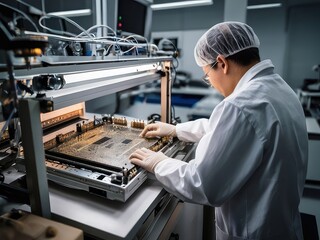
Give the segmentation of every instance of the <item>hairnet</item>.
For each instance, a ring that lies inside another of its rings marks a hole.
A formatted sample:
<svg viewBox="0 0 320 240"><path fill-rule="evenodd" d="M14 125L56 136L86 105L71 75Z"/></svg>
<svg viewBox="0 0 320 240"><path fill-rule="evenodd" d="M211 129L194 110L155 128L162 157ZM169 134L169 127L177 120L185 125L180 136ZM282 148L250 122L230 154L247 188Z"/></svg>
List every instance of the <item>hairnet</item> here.
<svg viewBox="0 0 320 240"><path fill-rule="evenodd" d="M194 51L194 56L197 64L201 67L215 62L218 55L223 55L221 56L227 57L232 55L243 50L254 47L259 47L260 43L258 38L251 27L243 23L239 22L224 22L215 25L208 30L205 34L201 36L196 45Z"/></svg>

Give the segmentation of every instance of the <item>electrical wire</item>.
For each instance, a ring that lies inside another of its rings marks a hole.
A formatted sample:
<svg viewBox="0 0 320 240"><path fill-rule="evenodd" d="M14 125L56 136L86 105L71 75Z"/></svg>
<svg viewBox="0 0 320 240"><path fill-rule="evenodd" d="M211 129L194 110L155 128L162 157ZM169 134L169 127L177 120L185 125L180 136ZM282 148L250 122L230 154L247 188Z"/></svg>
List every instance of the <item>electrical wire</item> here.
<svg viewBox="0 0 320 240"><path fill-rule="evenodd" d="M0 6L1 5L15 11L16 12L20 14L26 18L24 19L26 19L30 22L37 32L39 32L39 29L38 28L28 15L16 8L0 2Z"/></svg>
<svg viewBox="0 0 320 240"><path fill-rule="evenodd" d="M13 116L16 112L16 108L13 108L13 109L10 114L7 120L3 126L0 132L0 139L2 139L2 136L4 132L8 127L9 123L11 120Z"/></svg>
<svg viewBox="0 0 320 240"><path fill-rule="evenodd" d="M55 34L46 33L38 32L26 31L24 32L26 35L43 36L50 37L62 40L69 41L74 41L91 43L100 44L116 44L115 41L100 39L102 38L95 39L79 38L62 36ZM138 44L134 44L127 42L125 43L119 42L116 43L123 46L128 46L147 47L151 45L149 44L144 44L140 43ZM153 43L152 47L156 48L156 47Z"/></svg>
<svg viewBox="0 0 320 240"><path fill-rule="evenodd" d="M174 43L170 40L166 38L162 38L159 42L158 45L159 49L161 49L159 46L163 45L163 43L168 42L174 47L175 51L178 51L177 48Z"/></svg>
<svg viewBox="0 0 320 240"><path fill-rule="evenodd" d="M173 61L173 64L174 68L176 68L176 70L179 66L179 60L177 58L173 58L174 61L176 61L176 65L175 66Z"/></svg>
<svg viewBox="0 0 320 240"><path fill-rule="evenodd" d="M115 45L119 45L119 50L122 55L127 53L135 49L136 49L136 53L138 54L137 48L142 47L147 47L147 53L149 49L148 44L149 46L147 39L142 36L138 35L131 35L125 38L120 38L116 37L116 32L110 27L106 25L95 25L86 30L84 29L79 25L77 23L66 17L61 16L57 16L53 14L47 14L39 19L39 25L43 28L53 33L60 34L60 35L64 34L75 38L77 39L73 39L73 40L77 41L85 39L87 43L92 41L95 43L111 44L110 45L106 50L107 54L110 51L111 47ZM61 18L67 21L75 26L82 31L80 34L76 35L73 34L68 32L52 29L43 25L42 22L45 19L51 18L52 17L56 17ZM107 39L111 37L107 36L97 38L92 34L90 34L91 31L100 27L102 28L106 28L111 31L114 35L111 39L115 40L115 42L109 42L108 39L106 43L105 39ZM142 45L138 43L138 41L135 37L143 38L146 42L146 45ZM122 51L120 46L132 46L131 48L125 51ZM136 43L132 43L134 42L127 40L131 38L132 38L134 39ZM84 38L81 36L85 35L90 38L88 39L89 38ZM119 42L125 42L125 44L119 44Z"/></svg>
<svg viewBox="0 0 320 240"><path fill-rule="evenodd" d="M106 25L95 25L86 30L89 34L92 30L102 27L100 28L107 28L108 30L112 30L111 31L114 35L115 36L116 36L116 32L110 27ZM76 37L80 37L86 33L82 32L81 33L76 36Z"/></svg>
<svg viewBox="0 0 320 240"><path fill-rule="evenodd" d="M147 39L141 35L133 34L124 38L120 38L116 36L116 32L110 27L106 25L95 25L86 30L84 29L78 24L74 21L68 18L63 16L59 16L52 14L47 14L39 19L39 25L44 29L48 30L52 34L45 33L41 33L35 34L29 31L26 31L25 34L41 35L67 41L73 41L90 43L97 44L107 44L109 45L105 52L109 53L112 46L118 46L119 52L117 53L123 55L135 49L137 56L139 53L138 48L146 48L148 53L154 49L158 50L158 47L155 45L150 45ZM53 29L43 25L43 20L52 18L54 17L63 19L76 27L81 30L81 33L77 35L69 32ZM98 28L106 28L112 32L113 36L107 36L97 37L91 32ZM142 43L142 44L138 42L137 38L143 38L146 43ZM121 46L131 47L126 50L122 50ZM133 41L128 39L133 39ZM64 36L61 35L68 35Z"/></svg>
<svg viewBox="0 0 320 240"><path fill-rule="evenodd" d="M118 45L120 50L119 54L125 54L135 49L137 56L139 53L138 48L146 48L148 53L154 50L156 51L160 49L154 44L149 44L147 39L140 35L134 34L127 37L123 38L116 37L116 32L110 27L106 25L95 25L86 30L74 21L68 18L63 16L59 16L52 14L47 14L39 18L39 25L43 28L54 34L44 33L40 32L38 28L28 15L18 9L17 9L6 4L0 2L0 5L12 9L20 14L31 23L36 30L36 32L29 31L25 31L25 34L30 34L34 35L50 37L62 40L69 41L74 41L91 43L96 44L109 44L107 51L108 52L112 46ZM52 18L59 18L64 20L68 22L73 25L81 31L81 33L77 35L66 31L62 31L50 28L44 25L43 22L45 19L49 19ZM95 37L95 35L89 32L95 29L100 28L109 28L114 36ZM130 49L123 51L121 50L121 46L131 47ZM143 38L146 43L139 43L137 38ZM27 4L20 0L16 0L19 2L27 6L32 6ZM134 41L129 41L130 37L134 39ZM167 42L171 40L166 39ZM68 35L64 36L61 35Z"/></svg>
<svg viewBox="0 0 320 240"><path fill-rule="evenodd" d="M89 43L96 44L105 44L109 45L106 52L108 53L113 46L118 46L119 51L115 53L122 55L126 54L134 50L138 56L139 54L138 48L146 48L147 55L148 54L153 51L157 51L160 49L154 44L149 44L147 39L141 35L133 34L124 38L120 38L116 36L116 32L110 27L106 25L95 25L86 30L74 21L66 17L62 16L58 16L54 14L48 14L41 16L38 22L41 27L51 33L43 33L39 31L39 30L32 20L24 13L18 9L14 8L3 3L0 4L13 10L17 12L27 19L35 28L37 32L27 31L23 32L27 35L30 34L34 35L50 37L61 40L68 41L72 41ZM43 20L51 18L57 18L62 19L79 29L81 33L77 35L70 32L53 29L44 25ZM108 36L97 37L91 32L98 28L106 28L112 32L113 36L106 35ZM142 38L146 43L139 43L137 38ZM16 0L19 2L27 6L32 6L25 3L21 0ZM120 47L131 47L128 49L124 50ZM171 40L166 39L167 42Z"/></svg>
<svg viewBox="0 0 320 240"><path fill-rule="evenodd" d="M21 0L14 0L24 5L29 8L33 8L35 7Z"/></svg>
<svg viewBox="0 0 320 240"><path fill-rule="evenodd" d="M92 37L88 32L77 23L74 21L68 18L63 16L59 16L52 14L47 14L41 17L40 18L38 22L39 22L39 24L42 28L54 33L59 34L64 33L62 34L66 34L70 36L76 36L75 34L68 32L57 30L47 27L42 24L42 21L45 19L55 18L59 18L64 20L68 22L76 27L84 33L91 39Z"/></svg>

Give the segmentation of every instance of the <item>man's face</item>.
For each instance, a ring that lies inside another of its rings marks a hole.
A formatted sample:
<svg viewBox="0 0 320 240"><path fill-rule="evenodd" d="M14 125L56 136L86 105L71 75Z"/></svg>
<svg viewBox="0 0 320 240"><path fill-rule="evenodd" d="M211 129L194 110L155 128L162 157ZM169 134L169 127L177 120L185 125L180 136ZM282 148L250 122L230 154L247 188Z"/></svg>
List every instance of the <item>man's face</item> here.
<svg viewBox="0 0 320 240"><path fill-rule="evenodd" d="M206 81L207 82L219 92L223 95L223 86L221 83L221 77L224 77L222 76L221 75L221 69L219 69L219 67L221 68L222 67L218 65L222 63L217 62L217 63L213 68L212 65L209 65L202 67L203 71L205 75Z"/></svg>

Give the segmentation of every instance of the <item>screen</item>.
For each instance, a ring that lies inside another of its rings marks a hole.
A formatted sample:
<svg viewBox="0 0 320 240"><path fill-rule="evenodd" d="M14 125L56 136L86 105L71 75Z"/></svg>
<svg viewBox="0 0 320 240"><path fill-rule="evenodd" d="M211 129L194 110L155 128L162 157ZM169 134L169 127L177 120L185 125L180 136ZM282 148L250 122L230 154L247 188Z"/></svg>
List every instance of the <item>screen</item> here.
<svg viewBox="0 0 320 240"><path fill-rule="evenodd" d="M145 36L146 17L147 13L147 6L141 3L137 2L133 0L119 0L118 3L118 10L117 29L118 31L132 33L137 34L143 36Z"/></svg>

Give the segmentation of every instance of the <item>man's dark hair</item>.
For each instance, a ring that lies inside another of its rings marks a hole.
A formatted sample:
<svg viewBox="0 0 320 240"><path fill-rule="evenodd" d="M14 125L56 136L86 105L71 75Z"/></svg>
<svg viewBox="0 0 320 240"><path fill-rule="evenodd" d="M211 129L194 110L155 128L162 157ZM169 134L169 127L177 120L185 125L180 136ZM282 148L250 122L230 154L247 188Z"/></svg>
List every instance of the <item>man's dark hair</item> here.
<svg viewBox="0 0 320 240"><path fill-rule="evenodd" d="M243 66L247 66L251 64L256 62L260 62L260 60L259 49L254 47L253 48L249 48L241 51L237 53L227 57L226 59L234 61L235 63Z"/></svg>

